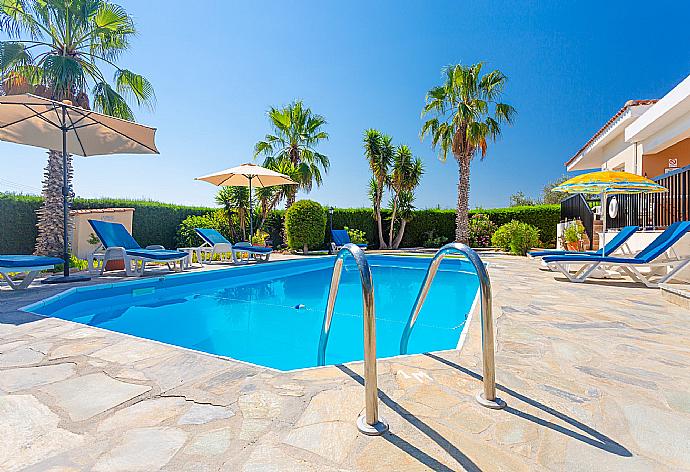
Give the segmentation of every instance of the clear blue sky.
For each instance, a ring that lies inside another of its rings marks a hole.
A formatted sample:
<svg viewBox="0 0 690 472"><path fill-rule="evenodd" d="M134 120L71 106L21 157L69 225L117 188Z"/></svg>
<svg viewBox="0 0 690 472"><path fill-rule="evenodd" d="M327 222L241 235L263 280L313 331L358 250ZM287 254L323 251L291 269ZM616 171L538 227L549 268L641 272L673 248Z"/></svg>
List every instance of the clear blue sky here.
<svg viewBox="0 0 690 472"><path fill-rule="evenodd" d="M157 106L153 112L137 111L138 121L157 127L160 156L75 157L75 192L81 196L141 197L176 203L212 204L216 188L191 178L252 160L253 145L269 130L265 113L270 105L280 106L298 98L328 119L329 141L321 147L333 163L322 187L312 191L308 198L339 206L368 206L366 191L369 173L361 145L363 129L374 127L392 135L396 143L407 143L425 163L426 173L417 194L417 208L455 206L457 167L454 161L440 162L428 142L419 142L420 112L426 90L440 82L440 69L449 63L486 61L489 67L501 69L510 79L504 98L519 110L516 122L489 151L485 161L472 164L471 206L494 207L506 205L511 194L520 190L536 196L544 183L564 173L563 163L628 99L659 98L690 73L690 36L686 30L690 7L687 2L641 1L597 2L474 2L460 1L300 2L148 1L119 0L137 21L139 34L121 65L148 76L157 91ZM0 190L39 189L46 157L42 150L0 142Z"/></svg>

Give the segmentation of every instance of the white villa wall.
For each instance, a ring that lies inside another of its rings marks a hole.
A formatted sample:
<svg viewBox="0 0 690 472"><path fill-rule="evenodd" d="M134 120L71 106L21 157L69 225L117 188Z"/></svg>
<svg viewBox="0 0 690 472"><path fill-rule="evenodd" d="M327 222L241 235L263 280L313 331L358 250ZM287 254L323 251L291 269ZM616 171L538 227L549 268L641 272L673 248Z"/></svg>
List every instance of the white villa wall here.
<svg viewBox="0 0 690 472"><path fill-rule="evenodd" d="M625 142L623 133L622 133L604 146L603 151L603 155L611 156L602 166L602 170L615 170L613 169L623 170L630 173L638 173L637 171L638 163L636 163L635 154L635 145L630 143Z"/></svg>

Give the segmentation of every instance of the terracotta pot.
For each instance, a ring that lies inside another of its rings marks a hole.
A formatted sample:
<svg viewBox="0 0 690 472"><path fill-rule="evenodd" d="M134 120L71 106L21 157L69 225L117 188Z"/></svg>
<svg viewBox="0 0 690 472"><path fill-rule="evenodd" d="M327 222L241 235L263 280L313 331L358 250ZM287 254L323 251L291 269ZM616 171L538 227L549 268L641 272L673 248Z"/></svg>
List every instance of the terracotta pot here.
<svg viewBox="0 0 690 472"><path fill-rule="evenodd" d="M580 249L580 242L578 241L574 241L576 242L566 242L566 250L571 251L579 251Z"/></svg>

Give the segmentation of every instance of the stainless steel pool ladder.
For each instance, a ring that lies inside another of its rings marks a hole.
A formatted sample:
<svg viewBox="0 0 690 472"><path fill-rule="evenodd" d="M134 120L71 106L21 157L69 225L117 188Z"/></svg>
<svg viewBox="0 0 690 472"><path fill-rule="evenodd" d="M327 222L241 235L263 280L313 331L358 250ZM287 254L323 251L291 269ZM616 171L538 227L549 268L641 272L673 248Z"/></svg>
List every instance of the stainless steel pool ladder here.
<svg viewBox="0 0 690 472"><path fill-rule="evenodd" d="M500 409L506 406L505 402L496 396L494 345L494 333L492 309L492 300L490 279L483 263L475 251L463 244L457 243L449 243L438 250L432 259L402 335L400 343L400 354L406 354L411 333L442 260L447 255L453 253L464 255L474 267L479 278L481 313L482 335L483 381L483 390L476 395L477 401L483 406L494 409Z"/></svg>
<svg viewBox="0 0 690 472"><path fill-rule="evenodd" d="M363 250L354 244L346 244L338 253L335 260L326 311L324 316L318 350L317 362L319 366L325 365L325 353L327 345L344 259L348 252L354 257L360 275L362 290L364 317L364 375L365 397L365 414L358 417L357 426L362 433L369 435L379 435L388 430L388 424L378 416L378 399L376 353L376 328L373 280L371 270Z"/></svg>

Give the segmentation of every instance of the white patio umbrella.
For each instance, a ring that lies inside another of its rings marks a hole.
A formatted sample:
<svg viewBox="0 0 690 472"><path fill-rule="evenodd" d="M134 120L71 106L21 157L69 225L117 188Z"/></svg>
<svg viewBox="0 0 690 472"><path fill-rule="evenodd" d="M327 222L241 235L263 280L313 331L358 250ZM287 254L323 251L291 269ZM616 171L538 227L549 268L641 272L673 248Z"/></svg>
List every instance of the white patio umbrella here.
<svg viewBox="0 0 690 472"><path fill-rule="evenodd" d="M29 94L0 96L0 140L52 150L62 150L63 160L63 258L65 262L63 276L46 279L45 283L58 283L88 280L88 277L69 275L68 233L69 197L67 170L67 155L72 154L87 157L97 155L122 154L159 154L154 142L156 129L98 113L72 105L69 101L59 102Z"/></svg>
<svg viewBox="0 0 690 472"><path fill-rule="evenodd" d="M227 169L207 175L195 178L195 180L205 181L217 186L234 186L249 187L250 219L250 243L253 233L252 187L269 187L281 185L297 185L297 183L285 175L258 165L250 163L246 163L239 166Z"/></svg>

